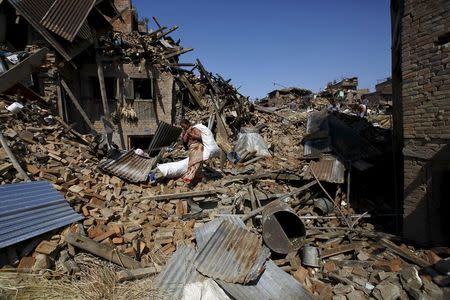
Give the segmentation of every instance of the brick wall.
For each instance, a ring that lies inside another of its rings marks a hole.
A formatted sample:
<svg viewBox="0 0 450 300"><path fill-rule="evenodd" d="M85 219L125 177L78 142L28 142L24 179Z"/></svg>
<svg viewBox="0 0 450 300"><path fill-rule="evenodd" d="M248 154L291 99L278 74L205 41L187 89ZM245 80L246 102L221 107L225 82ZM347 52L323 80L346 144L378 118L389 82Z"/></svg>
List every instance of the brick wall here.
<svg viewBox="0 0 450 300"><path fill-rule="evenodd" d="M132 102L132 106L139 118L137 123L130 123L122 121L120 126L116 126L112 141L123 148L129 148L129 136L150 136L154 134L160 121L172 124L174 115L173 106L173 84L174 80L172 74L167 72L159 72L156 68L150 67L148 75L144 62L138 65L132 64L119 64L112 62L110 63L104 63L104 74L105 78L115 78L119 83L119 90L121 78L153 78L153 99L135 100ZM94 99L92 95L92 81L97 81L97 69L96 65L86 64L80 67L80 90L78 91L80 95L80 102L94 126L97 132L104 132L103 124L101 121L101 117L104 113L101 99ZM118 105L118 99L108 99L108 104L111 114L115 111ZM75 113L70 116L71 122L83 124L84 122L79 114ZM119 100L124 91L119 91ZM76 87L73 87L75 93L77 93Z"/></svg>
<svg viewBox="0 0 450 300"><path fill-rule="evenodd" d="M406 237L421 243L444 243L446 238L442 228L443 223L446 216L442 213L442 209L450 199L442 199L438 192L431 193L434 182L442 178L433 178L434 170L437 166L446 165L448 157L447 153L450 140L450 41L449 37L450 29L450 0L405 0L400 32L401 36L401 102L397 106L394 99L394 110L402 109L400 122L403 132L403 170L404 174L403 191L404 200L403 205L403 232Z"/></svg>
<svg viewBox="0 0 450 300"><path fill-rule="evenodd" d="M130 0L115 0L114 3L118 11L121 12L124 10L126 10L121 14L123 21L120 19L115 20L112 24L114 30L122 32L131 32L138 29L136 21L137 16L135 8L133 10L132 1Z"/></svg>

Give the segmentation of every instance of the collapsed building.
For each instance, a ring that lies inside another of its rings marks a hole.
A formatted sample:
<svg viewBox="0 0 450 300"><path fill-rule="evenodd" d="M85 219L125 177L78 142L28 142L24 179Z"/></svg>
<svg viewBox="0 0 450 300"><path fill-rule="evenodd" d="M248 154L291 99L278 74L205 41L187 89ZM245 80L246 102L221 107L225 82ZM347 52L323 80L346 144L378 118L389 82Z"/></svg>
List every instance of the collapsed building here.
<svg viewBox="0 0 450 300"><path fill-rule="evenodd" d="M392 79L388 77L385 81L380 82L375 85L375 92L369 93L362 95L363 102L365 99L370 109L383 109L388 112L392 112Z"/></svg>
<svg viewBox="0 0 450 300"><path fill-rule="evenodd" d="M406 245L401 237L384 231L398 232L401 219L397 199L392 199L394 183L392 169L392 133L387 126L377 126L368 118L362 118L350 112L327 111L326 98L317 97L310 107L303 106L293 109L288 104L303 100L296 89L278 92L279 104L252 103L220 75L208 72L199 60L192 64L179 63L178 56L189 51L168 35L176 29L160 26L154 31L147 29L147 21L139 19L130 1L82 1L75 3L55 0L37 15L32 13L37 1L25 0L5 0L0 5L4 21L13 28L20 25L27 34L5 48L5 70L0 75L0 143L0 269L0 295L8 297L43 298L67 298L139 298L186 299L195 294L208 294L220 299L405 299L409 297L443 299L448 295L448 253L446 248L422 249ZM149 171L158 163L173 163L188 156L182 145L175 145L181 129L170 125L182 115L210 127L222 152L222 158L204 162L204 180L193 187L183 185L177 180L167 178L152 184L148 180ZM85 17L70 21L70 30L60 31L44 22L50 13L57 17L74 8ZM119 156L100 150L97 133L105 133L111 143L119 145ZM67 47L78 48L79 54L67 55ZM147 151L142 155L133 150L138 147ZM94 29L98 35L87 37ZM27 45L30 52L21 54Z"/></svg>

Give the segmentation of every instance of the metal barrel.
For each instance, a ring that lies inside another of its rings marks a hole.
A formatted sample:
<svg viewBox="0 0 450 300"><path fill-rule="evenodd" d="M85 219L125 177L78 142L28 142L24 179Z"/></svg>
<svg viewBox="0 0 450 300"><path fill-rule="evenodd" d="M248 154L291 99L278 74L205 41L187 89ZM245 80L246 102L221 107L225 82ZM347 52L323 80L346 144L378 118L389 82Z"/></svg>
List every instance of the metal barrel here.
<svg viewBox="0 0 450 300"><path fill-rule="evenodd" d="M269 248L277 253L284 254L300 249L306 234L306 230L304 225L300 218L295 213L289 205L284 202L276 200L266 206L262 214L263 237L264 241Z"/></svg>
<svg viewBox="0 0 450 300"><path fill-rule="evenodd" d="M320 259L319 249L315 247L307 245L302 248L301 253L301 261L303 265L313 267L319 267Z"/></svg>

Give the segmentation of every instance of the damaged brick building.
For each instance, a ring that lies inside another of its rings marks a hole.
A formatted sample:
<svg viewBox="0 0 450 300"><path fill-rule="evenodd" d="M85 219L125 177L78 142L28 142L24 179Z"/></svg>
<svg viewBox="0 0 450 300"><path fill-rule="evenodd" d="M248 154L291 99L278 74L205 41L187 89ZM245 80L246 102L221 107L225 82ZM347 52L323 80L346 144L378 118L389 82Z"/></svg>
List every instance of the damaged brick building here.
<svg viewBox="0 0 450 300"><path fill-rule="evenodd" d="M175 115L173 106L175 85L173 72L148 55L153 50L133 51L137 47L146 48L141 36L149 35L159 47L167 52L154 54L171 63L178 63L178 55L193 49L184 50L165 35L177 28L168 29L162 26L152 34L147 34L147 20L139 20L137 13L130 0L81 1L72 3L60 1L52 1L12 0L3 2L0 7L0 22L5 25L0 36L9 49L19 51L27 47L45 47L45 65L34 72L32 85L28 86L58 110L60 117L69 123L75 123L79 131L84 132L94 131L101 133L105 131L102 115L115 122L112 140L122 148L147 147L160 122L173 123ZM125 53L116 53L114 47L131 49ZM122 38L121 34L135 39L138 45ZM65 19L57 18L61 14L69 16ZM71 10L78 12L70 15Z"/></svg>
<svg viewBox="0 0 450 300"><path fill-rule="evenodd" d="M391 1L393 49L393 106L395 153L395 170L397 177L397 199L399 211L403 211L403 233L406 238L425 244L449 244L448 219L450 208L450 152L449 148L450 130L450 2L446 0L403 0L405 1Z"/></svg>

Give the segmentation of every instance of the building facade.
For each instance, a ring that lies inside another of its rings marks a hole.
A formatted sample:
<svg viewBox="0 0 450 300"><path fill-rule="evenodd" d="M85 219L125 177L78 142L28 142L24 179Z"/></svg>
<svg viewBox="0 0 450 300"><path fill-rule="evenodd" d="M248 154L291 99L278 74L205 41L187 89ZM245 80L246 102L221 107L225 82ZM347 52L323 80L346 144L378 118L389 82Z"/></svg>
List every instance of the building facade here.
<svg viewBox="0 0 450 300"><path fill-rule="evenodd" d="M407 0L399 1L391 0L392 31L393 103L395 167L396 177L398 212L403 214L403 233L405 237L418 243L432 245L449 244L448 225L447 219L450 215L450 42L450 0Z"/></svg>

